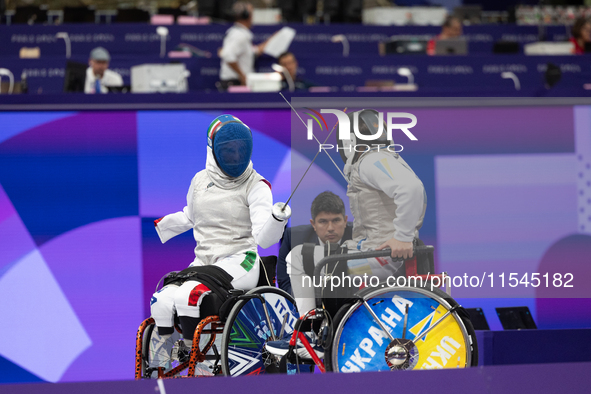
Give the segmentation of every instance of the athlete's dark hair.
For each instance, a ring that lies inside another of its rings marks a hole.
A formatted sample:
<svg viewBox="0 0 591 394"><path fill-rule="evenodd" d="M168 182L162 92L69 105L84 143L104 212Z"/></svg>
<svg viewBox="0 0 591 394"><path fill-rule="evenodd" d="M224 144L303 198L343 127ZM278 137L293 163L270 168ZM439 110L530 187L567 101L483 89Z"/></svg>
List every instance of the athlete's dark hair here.
<svg viewBox="0 0 591 394"><path fill-rule="evenodd" d="M580 17L576 19L574 23L571 31L572 35L575 39L577 39L581 38L581 31L586 24L590 22L590 20L586 18L582 17Z"/></svg>
<svg viewBox="0 0 591 394"><path fill-rule="evenodd" d="M313 221L319 213L324 212L335 214L342 214L344 218L346 214L344 202L342 200L339 196L329 191L326 191L319 194L313 201L311 207L311 213Z"/></svg>

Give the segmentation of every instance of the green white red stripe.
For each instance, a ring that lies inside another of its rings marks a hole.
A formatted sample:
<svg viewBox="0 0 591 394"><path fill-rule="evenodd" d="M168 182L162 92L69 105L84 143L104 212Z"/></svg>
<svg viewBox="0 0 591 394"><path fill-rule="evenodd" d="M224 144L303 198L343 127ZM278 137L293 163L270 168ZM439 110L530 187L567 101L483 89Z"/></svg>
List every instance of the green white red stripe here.
<svg viewBox="0 0 591 394"><path fill-rule="evenodd" d="M219 120L217 120L211 124L210 124L207 135L210 140L220 126L222 125L222 122Z"/></svg>

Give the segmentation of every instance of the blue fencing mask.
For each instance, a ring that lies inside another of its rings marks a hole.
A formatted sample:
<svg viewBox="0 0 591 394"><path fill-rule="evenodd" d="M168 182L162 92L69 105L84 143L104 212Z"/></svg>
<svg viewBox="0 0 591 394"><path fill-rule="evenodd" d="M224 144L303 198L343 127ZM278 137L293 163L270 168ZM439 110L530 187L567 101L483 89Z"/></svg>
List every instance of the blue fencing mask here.
<svg viewBox="0 0 591 394"><path fill-rule="evenodd" d="M222 172L228 176L236 178L243 174L248 167L250 162L253 147L252 134L249 128L237 118L231 115L221 115L214 120L211 124L208 131L208 144L212 150L216 163Z"/></svg>

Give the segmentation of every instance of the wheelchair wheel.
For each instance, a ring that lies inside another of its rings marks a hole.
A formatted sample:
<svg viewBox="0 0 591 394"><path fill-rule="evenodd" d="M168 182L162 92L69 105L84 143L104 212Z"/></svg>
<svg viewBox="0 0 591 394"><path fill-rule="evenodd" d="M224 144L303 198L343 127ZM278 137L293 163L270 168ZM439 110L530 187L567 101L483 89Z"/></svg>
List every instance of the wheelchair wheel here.
<svg viewBox="0 0 591 394"><path fill-rule="evenodd" d="M273 335L278 339L290 336L294 329L295 323L299 316L292 296L280 289L273 287L258 287L246 293L245 298L238 301L234 306L228 316L222 338L221 364L224 375L228 376L255 375L267 373L277 369L278 360L267 354L264 348L265 343L272 340ZM258 296L264 298L267 309L268 317L261 301Z"/></svg>
<svg viewBox="0 0 591 394"><path fill-rule="evenodd" d="M156 331L156 327L152 317L143 323L144 327L141 342L141 353L136 354L136 358L139 358L139 364L136 360L136 379L144 379L157 378L158 374L158 365L162 368L162 374L165 374L179 365L178 361L170 359L171 350L175 342L180 338L180 334L175 330L173 334L169 337L160 351L153 349L152 336Z"/></svg>
<svg viewBox="0 0 591 394"><path fill-rule="evenodd" d="M328 371L344 372L453 368L463 368L477 365L478 357L475 333L466 313L455 301L439 289L430 290L418 287L402 287L398 288L369 288L357 293L361 299L345 305L339 311L335 317L333 327L336 327L332 343L325 351L325 365ZM406 306L408 305L406 331L403 336ZM381 325L376 322L374 315L381 321Z"/></svg>

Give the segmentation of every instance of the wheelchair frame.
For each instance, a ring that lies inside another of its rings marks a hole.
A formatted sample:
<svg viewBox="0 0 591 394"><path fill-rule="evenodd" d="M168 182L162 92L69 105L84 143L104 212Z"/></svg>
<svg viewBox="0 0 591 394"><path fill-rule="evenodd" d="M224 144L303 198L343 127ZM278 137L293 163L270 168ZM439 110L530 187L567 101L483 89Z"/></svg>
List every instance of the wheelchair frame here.
<svg viewBox="0 0 591 394"><path fill-rule="evenodd" d="M268 306L272 298L266 299L265 294L275 294L276 300L281 299L292 304L295 311L295 302L291 296L278 288L265 286L260 286L236 297L236 301L230 311L225 322L217 315L207 317L201 320L195 330L189 360L184 362L165 372L162 367L157 368L159 378L186 377L195 377L196 365L206 360L222 361L219 370L213 370L213 376L221 374L231 375L228 364L229 360L228 349L221 348L216 355L206 355L213 346L217 335L222 335L222 347L229 347L229 343L224 343L225 336L230 337L231 333L225 334L225 328L232 329L237 321L242 310L248 305L251 300L257 299L261 301L262 307L262 318L267 326L272 328L269 332L270 337L263 339L264 342L277 339L273 327L279 331L279 325L285 326L285 314L281 320L277 312L271 318ZM136 337L135 379L149 378L155 369L148 370L147 365L149 361L148 355L144 348L146 341L150 339L145 337L146 329L155 323L153 318L148 318L141 323L138 329ZM200 348L201 334L211 334L210 338L203 348ZM178 376L178 374L188 368L187 375ZM179 327L175 326L177 332L181 332ZM231 326L227 326L226 322L230 322ZM205 327L211 324L210 328Z"/></svg>
<svg viewBox="0 0 591 394"><path fill-rule="evenodd" d="M158 378L171 378L188 368L188 372L187 377L195 377L196 363L200 363L211 357L217 358L217 356L207 356L207 352L211 349L215 341L217 335L223 333L224 323L220 321L219 316L216 315L203 318L196 327L189 360L182 363L165 373L162 367L158 367ZM139 327L137 332L136 341L135 378L137 380L148 377L142 375L142 371L146 370L144 364L148 361L142 357L147 356L143 351L144 340L144 334L146 330L150 325L155 323L153 318L150 317L142 322ZM202 349L199 347L202 334L211 334L210 339ZM211 328L207 329L204 328L211 323ZM175 328L180 334L180 329L177 325Z"/></svg>

